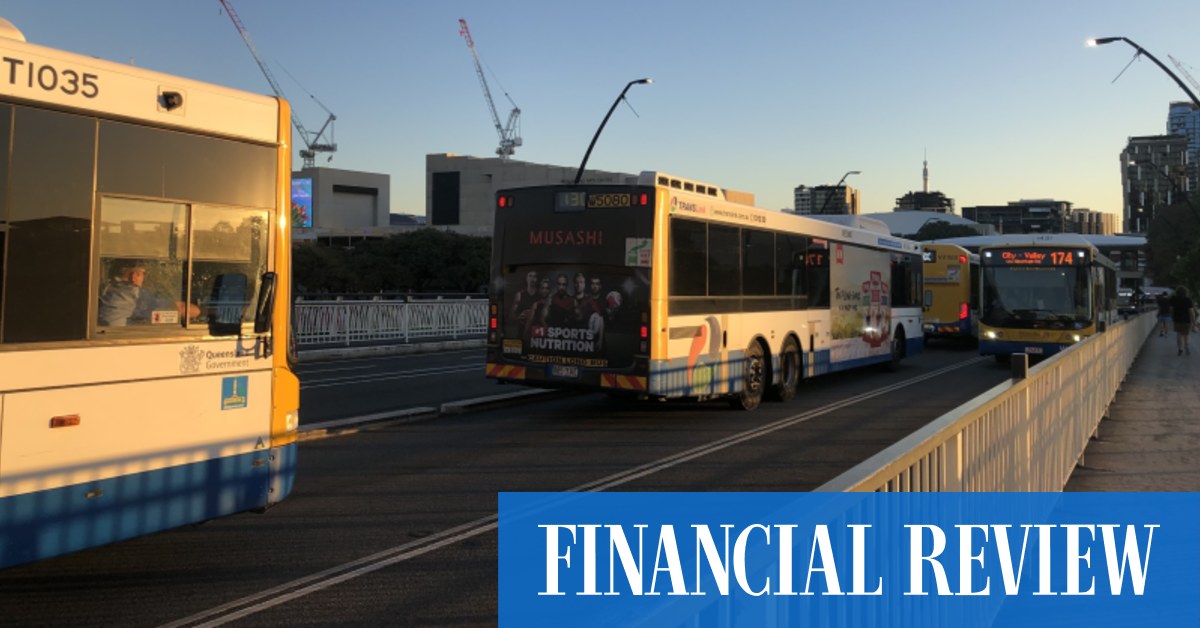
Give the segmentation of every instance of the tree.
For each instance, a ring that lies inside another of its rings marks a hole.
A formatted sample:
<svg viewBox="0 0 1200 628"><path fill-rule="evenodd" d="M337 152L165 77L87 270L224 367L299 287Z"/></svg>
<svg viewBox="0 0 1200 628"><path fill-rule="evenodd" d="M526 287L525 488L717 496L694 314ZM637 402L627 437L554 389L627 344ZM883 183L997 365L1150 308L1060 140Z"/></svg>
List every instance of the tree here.
<svg viewBox="0 0 1200 628"><path fill-rule="evenodd" d="M293 266L297 282L306 292L365 293L445 292L476 292L487 285L490 265L491 238L468 236L427 227L381 239L363 241L350 250L311 244L296 244Z"/></svg>
<svg viewBox="0 0 1200 628"><path fill-rule="evenodd" d="M1186 285L1194 292L1200 282L1200 197L1193 200L1172 204L1159 212L1147 233L1147 273L1157 285L1170 286Z"/></svg>

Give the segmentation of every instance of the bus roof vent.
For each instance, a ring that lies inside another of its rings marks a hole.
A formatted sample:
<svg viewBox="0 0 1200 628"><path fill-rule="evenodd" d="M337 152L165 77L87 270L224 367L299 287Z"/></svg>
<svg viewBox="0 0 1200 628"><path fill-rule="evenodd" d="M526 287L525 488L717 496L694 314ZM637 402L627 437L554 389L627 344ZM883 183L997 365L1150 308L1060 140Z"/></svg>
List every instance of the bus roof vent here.
<svg viewBox="0 0 1200 628"><path fill-rule="evenodd" d="M10 22L0 16L0 37L14 40L22 42L26 42L26 39L22 32Z"/></svg>

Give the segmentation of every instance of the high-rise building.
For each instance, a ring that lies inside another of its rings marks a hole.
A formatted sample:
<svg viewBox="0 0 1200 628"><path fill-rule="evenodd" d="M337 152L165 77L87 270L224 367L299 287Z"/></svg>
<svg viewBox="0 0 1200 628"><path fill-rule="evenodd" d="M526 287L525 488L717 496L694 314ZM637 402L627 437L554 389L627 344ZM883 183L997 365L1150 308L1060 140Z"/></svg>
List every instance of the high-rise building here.
<svg viewBox="0 0 1200 628"><path fill-rule="evenodd" d="M963 217L980 223L993 225L999 234L1028 233L1062 233L1075 231L1072 215L1072 202L1047 199L1013 201L1003 206L985 206L963 207Z"/></svg>
<svg viewBox="0 0 1200 628"><path fill-rule="evenodd" d="M1187 191L1191 194L1197 194L1200 190L1200 106L1190 102L1172 102L1169 109L1167 125L1167 134L1172 135L1179 135L1188 138Z"/></svg>
<svg viewBox="0 0 1200 628"><path fill-rule="evenodd" d="M1070 215L1070 227L1072 231L1082 234L1109 235L1116 233L1116 216L1110 213L1099 211L1095 211L1085 208L1074 208Z"/></svg>
<svg viewBox="0 0 1200 628"><path fill-rule="evenodd" d="M800 185L794 189L794 212L801 215L824 214L858 215L860 211L860 204L859 191L846 185L831 186L825 185L809 187L804 185Z"/></svg>
<svg viewBox="0 0 1200 628"><path fill-rule="evenodd" d="M1188 137L1181 135L1163 135L1157 136L1130 137L1127 145L1120 155L1122 172L1124 229L1127 233L1145 234L1160 211L1173 204L1183 202L1189 193L1188 171Z"/></svg>

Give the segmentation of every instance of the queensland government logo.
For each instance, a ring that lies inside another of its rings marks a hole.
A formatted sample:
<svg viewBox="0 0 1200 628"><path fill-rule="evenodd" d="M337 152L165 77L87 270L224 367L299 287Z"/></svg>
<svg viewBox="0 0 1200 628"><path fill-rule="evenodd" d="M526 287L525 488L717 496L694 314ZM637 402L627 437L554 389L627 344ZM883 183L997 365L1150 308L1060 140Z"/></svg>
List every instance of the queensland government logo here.
<svg viewBox="0 0 1200 628"><path fill-rule="evenodd" d="M181 374L195 373L199 372L204 353L202 349L197 345L189 345L180 351L180 363L179 370Z"/></svg>

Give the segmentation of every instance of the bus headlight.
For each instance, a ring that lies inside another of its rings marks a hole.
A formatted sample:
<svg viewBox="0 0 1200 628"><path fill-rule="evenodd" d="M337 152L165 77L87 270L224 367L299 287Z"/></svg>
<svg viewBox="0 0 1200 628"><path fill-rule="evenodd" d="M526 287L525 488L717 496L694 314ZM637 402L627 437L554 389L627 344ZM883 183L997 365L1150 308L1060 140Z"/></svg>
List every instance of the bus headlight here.
<svg viewBox="0 0 1200 628"><path fill-rule="evenodd" d="M1079 342L1082 340L1082 336L1078 334L1075 334L1071 337L1073 337L1074 342Z"/></svg>
<svg viewBox="0 0 1200 628"><path fill-rule="evenodd" d="M984 336L988 339L993 340L997 338L998 338L998 334L994 331L989 330L985 332Z"/></svg>
<svg viewBox="0 0 1200 628"><path fill-rule="evenodd" d="M292 431L298 428L299 417L298 416L298 410L286 414L285 421L285 427L286 431Z"/></svg>

